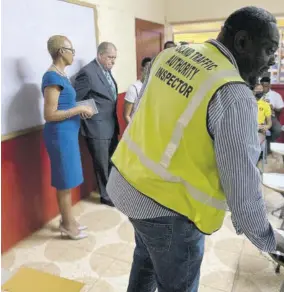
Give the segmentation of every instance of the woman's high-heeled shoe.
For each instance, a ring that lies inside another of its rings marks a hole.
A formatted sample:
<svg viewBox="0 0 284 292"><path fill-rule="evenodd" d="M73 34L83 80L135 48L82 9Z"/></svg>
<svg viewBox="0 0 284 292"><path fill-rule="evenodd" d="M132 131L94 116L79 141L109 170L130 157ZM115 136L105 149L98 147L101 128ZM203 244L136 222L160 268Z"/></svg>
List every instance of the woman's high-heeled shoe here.
<svg viewBox="0 0 284 292"><path fill-rule="evenodd" d="M59 227L59 229L61 233L61 237L65 236L64 235L73 240L78 240L83 239L88 237L88 235L87 234L80 231L79 234L75 235L71 234L71 232L63 227L61 224Z"/></svg>
<svg viewBox="0 0 284 292"><path fill-rule="evenodd" d="M82 231L88 229L88 227L83 225L79 225L79 223L77 227L78 229L78 230ZM60 223L59 228L62 224L62 220L60 220Z"/></svg>

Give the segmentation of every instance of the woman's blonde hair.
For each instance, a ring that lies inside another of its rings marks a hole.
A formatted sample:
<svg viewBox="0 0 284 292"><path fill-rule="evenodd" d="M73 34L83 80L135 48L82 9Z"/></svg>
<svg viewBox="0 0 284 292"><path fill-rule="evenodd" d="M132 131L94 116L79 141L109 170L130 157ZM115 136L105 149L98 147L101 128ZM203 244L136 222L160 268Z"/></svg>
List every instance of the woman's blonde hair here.
<svg viewBox="0 0 284 292"><path fill-rule="evenodd" d="M55 36L51 36L48 41L47 44L48 51L52 58L52 59L56 59L58 55L58 51L64 46L64 41L69 39L67 37L60 35L53 35Z"/></svg>

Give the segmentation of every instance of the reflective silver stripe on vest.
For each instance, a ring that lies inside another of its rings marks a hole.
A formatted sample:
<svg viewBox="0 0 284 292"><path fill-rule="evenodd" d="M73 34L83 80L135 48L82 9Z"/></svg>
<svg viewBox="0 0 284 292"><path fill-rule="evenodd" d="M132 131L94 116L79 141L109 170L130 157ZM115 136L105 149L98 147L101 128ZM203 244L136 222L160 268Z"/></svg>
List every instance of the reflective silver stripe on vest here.
<svg viewBox="0 0 284 292"><path fill-rule="evenodd" d="M178 148L183 135L184 128L188 125L192 118L195 112L200 105L208 91L213 87L215 83L221 80L226 77L240 77L238 70L224 70L212 75L207 81L203 83L189 102L188 105L180 117L177 122L170 141L167 146L161 158L160 163L163 167L168 168L172 158Z"/></svg>
<svg viewBox="0 0 284 292"><path fill-rule="evenodd" d="M129 149L135 153L138 157L140 161L144 166L152 171L157 175L161 177L163 180L174 183L180 183L184 185L187 191L192 198L201 203L210 206L219 210L227 210L227 205L225 200L221 200L211 197L192 186L186 181L180 177L174 176L168 172L168 170L164 168L161 164L157 163L146 157L138 145L133 141L131 139L127 131L125 131L122 140L126 143Z"/></svg>

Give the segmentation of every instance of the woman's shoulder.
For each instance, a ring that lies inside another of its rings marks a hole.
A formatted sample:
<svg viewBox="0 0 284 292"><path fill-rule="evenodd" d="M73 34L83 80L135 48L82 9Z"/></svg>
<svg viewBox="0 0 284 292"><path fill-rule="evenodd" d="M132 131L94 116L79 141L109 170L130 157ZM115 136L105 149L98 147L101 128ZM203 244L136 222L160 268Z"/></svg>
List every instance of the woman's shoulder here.
<svg viewBox="0 0 284 292"><path fill-rule="evenodd" d="M64 77L57 73L57 72L50 70L44 73L42 80L42 84L49 85L47 84L57 85L55 84L63 86L64 82Z"/></svg>
<svg viewBox="0 0 284 292"><path fill-rule="evenodd" d="M62 76L55 71L49 70L45 72L43 76L43 79L47 79L51 78L56 79L61 79L64 77Z"/></svg>

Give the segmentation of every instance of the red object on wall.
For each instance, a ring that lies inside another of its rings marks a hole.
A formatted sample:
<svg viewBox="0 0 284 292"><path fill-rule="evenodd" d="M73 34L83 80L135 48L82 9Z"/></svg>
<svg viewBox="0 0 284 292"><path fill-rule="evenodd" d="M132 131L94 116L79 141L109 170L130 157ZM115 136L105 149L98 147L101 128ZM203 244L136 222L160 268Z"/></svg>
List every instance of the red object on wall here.
<svg viewBox="0 0 284 292"><path fill-rule="evenodd" d="M1 252L5 252L18 242L31 234L57 215L58 211L55 189L50 186L51 177L50 174L50 163L44 144L42 137L42 131L36 131L1 143L1 152L2 156L1 165L2 174L1 181L1 200L2 204L1 209L2 239ZM95 182L91 159L87 150L84 139L80 140L85 182L79 187L72 191L73 201L74 203L78 202L81 198L88 195L95 187ZM122 133L125 127L122 115L124 97L124 93L119 95L118 100L118 115Z"/></svg>
<svg viewBox="0 0 284 292"><path fill-rule="evenodd" d="M273 84L272 89L279 93L282 97L283 101L284 99L284 84L276 84L278 85L274 85ZM279 120L282 125L284 125L284 110L283 108L280 114L279 119ZM280 137L277 142L279 142L284 143L284 133L283 131Z"/></svg>

